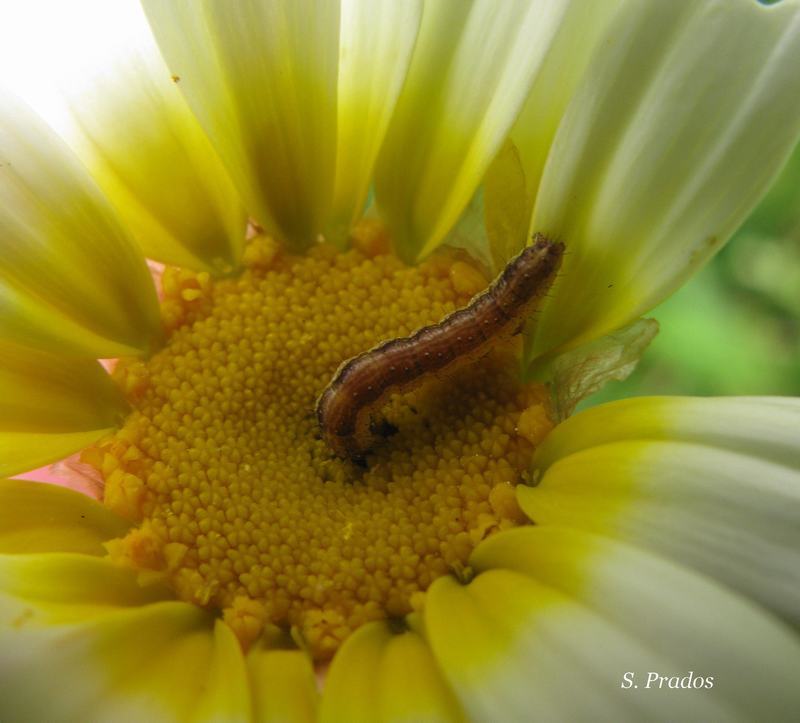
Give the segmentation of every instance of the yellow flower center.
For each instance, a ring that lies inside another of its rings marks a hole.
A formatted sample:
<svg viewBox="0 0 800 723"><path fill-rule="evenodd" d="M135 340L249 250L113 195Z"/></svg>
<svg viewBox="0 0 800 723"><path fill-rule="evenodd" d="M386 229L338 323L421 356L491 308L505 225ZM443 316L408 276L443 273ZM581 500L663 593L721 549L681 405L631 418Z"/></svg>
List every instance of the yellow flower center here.
<svg viewBox="0 0 800 723"><path fill-rule="evenodd" d="M448 573L464 574L470 552L479 541L494 531L525 522L513 490L525 473L535 443L550 429L542 388L519 384L514 341L445 379L431 379L411 393L395 396L380 413L396 432L375 444L363 467L333 455L322 440L314 412L316 399L341 362L389 338L406 335L463 305L487 282L467 263L440 256L417 267L406 267L391 254L379 252L380 233L366 226L358 249L342 253L321 245L304 257L286 257L269 240L259 236L246 251L247 268L239 278L212 282L204 275L172 270L164 273L163 315L171 335L165 348L146 362L120 363L115 375L134 407L123 429L82 456L103 471L106 504L135 523L127 537L107 543L113 558L140 571L142 579L166 579L180 599L219 610L246 645L258 636L266 623L285 627L319 659L329 657L348 634L366 621L409 613L433 579Z"/></svg>

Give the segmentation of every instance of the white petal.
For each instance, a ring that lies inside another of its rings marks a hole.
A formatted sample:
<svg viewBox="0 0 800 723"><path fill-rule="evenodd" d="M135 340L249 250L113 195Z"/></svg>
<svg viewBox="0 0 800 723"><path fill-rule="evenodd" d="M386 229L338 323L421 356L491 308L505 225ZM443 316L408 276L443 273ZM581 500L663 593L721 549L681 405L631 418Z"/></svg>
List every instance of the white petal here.
<svg viewBox="0 0 800 723"><path fill-rule="evenodd" d="M800 125L800 3L790 0L770 6L751 1L631 0L617 16L591 63L582 85L567 110L556 137L540 184L531 229L563 239L568 249L562 273L536 330L531 355L535 357L595 338L640 316L676 289L724 243L769 186L797 140Z"/></svg>
<svg viewBox="0 0 800 723"><path fill-rule="evenodd" d="M520 110L536 74L547 55L566 10L565 3L514 1L499 3L487 0L470 3L454 0L426 3L412 63L377 166L376 193L379 210L391 229L398 252L406 259L414 260L432 251L442 240L466 206Z"/></svg>
<svg viewBox="0 0 800 723"><path fill-rule="evenodd" d="M11 97L0 93L0 332L2 336L23 344L92 357L113 357L151 351L161 338L161 325L154 287L143 257L123 230L116 215L86 173L59 138L34 115Z"/></svg>

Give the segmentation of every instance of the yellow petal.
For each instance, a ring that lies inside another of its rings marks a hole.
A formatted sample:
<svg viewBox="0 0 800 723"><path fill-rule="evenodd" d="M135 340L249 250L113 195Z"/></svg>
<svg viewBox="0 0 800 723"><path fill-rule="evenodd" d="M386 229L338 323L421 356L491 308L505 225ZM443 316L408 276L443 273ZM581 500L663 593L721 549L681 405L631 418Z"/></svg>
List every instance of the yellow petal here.
<svg viewBox="0 0 800 723"><path fill-rule="evenodd" d="M318 694L313 667L309 658L304 652L297 650L270 650L262 648L256 648L247 655L247 663L253 699L254 719L259 723L281 723L288 720L294 723L311 723L316 720L316 714Z"/></svg>
<svg viewBox="0 0 800 723"><path fill-rule="evenodd" d="M464 719L459 706L443 679L432 657L428 646L416 632L408 631L394 634L386 622L381 621L361 626L345 643L335 657L326 680L321 709L321 722L347 721L353 723L415 721L460 721Z"/></svg>
<svg viewBox="0 0 800 723"><path fill-rule="evenodd" d="M89 430L116 424L124 417L128 408L117 386L99 363L93 360L65 360L57 355L17 346L0 339L0 430L18 432L52 432Z"/></svg>
<svg viewBox="0 0 800 723"><path fill-rule="evenodd" d="M746 0L725 2L629 0L613 20L559 126L539 186L531 229L562 239L568 247L561 274L539 319L528 356L549 355L601 336L641 316L673 292L720 248L765 192L796 144L800 131L800 6L795 1L766 5Z"/></svg>
<svg viewBox="0 0 800 723"><path fill-rule="evenodd" d="M47 553L43 554L0 554L0 628L10 625L18 630L75 624L99 618L105 614L167 600L171 597L167 589L160 586L140 587L133 571L115 566L107 559L85 554L65 553Z"/></svg>
<svg viewBox="0 0 800 723"><path fill-rule="evenodd" d="M384 651L379 680L381 695L379 709L382 721L405 721L456 722L465 720L462 710L453 693L443 678L427 643L416 633L408 631L391 638Z"/></svg>
<svg viewBox="0 0 800 723"><path fill-rule="evenodd" d="M6 476L19 474L36 469L63 459L97 441L111 432L113 428L110 427L78 432L52 432L48 433L26 432L10 432L0 431L0 475Z"/></svg>
<svg viewBox="0 0 800 723"><path fill-rule="evenodd" d="M103 555L105 551L102 543L110 539L122 536L128 527L127 523L110 512L100 503L84 495L56 485L17 480L0 480L0 553L72 552L93 555Z"/></svg>
<svg viewBox="0 0 800 723"><path fill-rule="evenodd" d="M171 73L181 78L179 85L227 167L253 216L262 224L280 234L292 248L301 249L315 241L330 214L336 166L337 78L339 47L339 3L322 0L283 2L219 3L211 0L165 3L145 0L144 7Z"/></svg>
<svg viewBox="0 0 800 723"><path fill-rule="evenodd" d="M439 244L463 211L519 112L563 18L566 6L559 2L507 2L444 0L425 4L421 26L409 72L380 156L376 173L376 198L381 213L391 229L397 250L404 259L414 260L430 252Z"/></svg>
<svg viewBox="0 0 800 723"><path fill-rule="evenodd" d="M7 720L99 720L250 720L250 702L243 658L235 636L221 621L214 625L211 614L187 603L163 601L164 591L140 588L132 571L117 568L107 561L89 555L0 555L0 718Z"/></svg>
<svg viewBox="0 0 800 723"><path fill-rule="evenodd" d="M191 709L192 719L208 721L240 721L244 723L252 720L251 699L247 668L239 641L231 629L220 619L214 622L213 643L202 677L204 684L198 685L199 681L190 681L187 688L194 688L198 697ZM180 683L182 677L170 671L173 677ZM164 693L168 698L169 690L165 688Z"/></svg>
<svg viewBox="0 0 800 723"><path fill-rule="evenodd" d="M327 676L320 709L320 723L335 723L346 720L355 723L376 720L379 698L375 677L380 666L383 650L392 635L385 623L371 623L361 627L347 639L334 658Z"/></svg>
<svg viewBox="0 0 800 723"><path fill-rule="evenodd" d="M118 219L80 165L56 135L20 103L4 95L0 102L0 233L3 254L0 263L0 327L3 337L31 345L94 358L136 354L152 350L162 336L155 290L143 258L120 226Z"/></svg>
<svg viewBox="0 0 800 723"><path fill-rule="evenodd" d="M492 269L495 274L499 273L506 265L527 243L527 233L530 215L526 198L526 175L523 168L519 150L513 142L507 140L487 171L484 181L484 204L485 226L489 253L492 263Z"/></svg>
<svg viewBox="0 0 800 723"><path fill-rule="evenodd" d="M91 0L66 4L34 1L0 12L0 21L10 38L21 38L24 42L12 42L15 60L25 71L10 78L16 91L53 124L85 164L147 256L159 261L208 271L226 272L238 265L244 240L246 217L233 185L196 119L192 115L158 51L139 3L134 0ZM49 22L40 22L44 11Z"/></svg>
<svg viewBox="0 0 800 723"><path fill-rule="evenodd" d="M20 347L0 340L0 477L20 473L63 458L95 441L123 420L128 408L118 389L98 362L81 359L65 359L59 355Z"/></svg>

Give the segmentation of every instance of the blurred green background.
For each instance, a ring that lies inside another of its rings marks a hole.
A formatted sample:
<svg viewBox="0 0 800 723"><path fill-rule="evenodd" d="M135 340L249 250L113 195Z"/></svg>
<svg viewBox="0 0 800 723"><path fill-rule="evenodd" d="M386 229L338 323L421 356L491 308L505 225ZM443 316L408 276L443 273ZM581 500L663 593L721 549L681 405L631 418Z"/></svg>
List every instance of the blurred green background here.
<svg viewBox="0 0 800 723"><path fill-rule="evenodd" d="M634 373L625 382L611 382L600 392L586 400L582 407L629 396L655 394L728 395L800 395L800 145L769 193L729 243L697 276L649 315L659 320L661 329Z"/></svg>

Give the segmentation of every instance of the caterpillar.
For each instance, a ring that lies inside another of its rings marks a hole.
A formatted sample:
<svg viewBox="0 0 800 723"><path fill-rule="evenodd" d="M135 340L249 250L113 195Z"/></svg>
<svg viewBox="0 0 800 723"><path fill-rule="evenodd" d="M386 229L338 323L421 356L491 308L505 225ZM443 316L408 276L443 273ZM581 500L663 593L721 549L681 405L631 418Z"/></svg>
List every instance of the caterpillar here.
<svg viewBox="0 0 800 723"><path fill-rule="evenodd" d="M372 418L392 394L408 391L429 377L450 372L487 354L497 341L520 332L526 320L550 286L560 266L565 246L536 233L532 243L511 260L488 288L473 298L467 306L448 315L440 322L420 329L410 336L389 340L344 362L317 400L316 413L323 440L336 455L363 464L364 456L374 441L371 425Z"/></svg>

